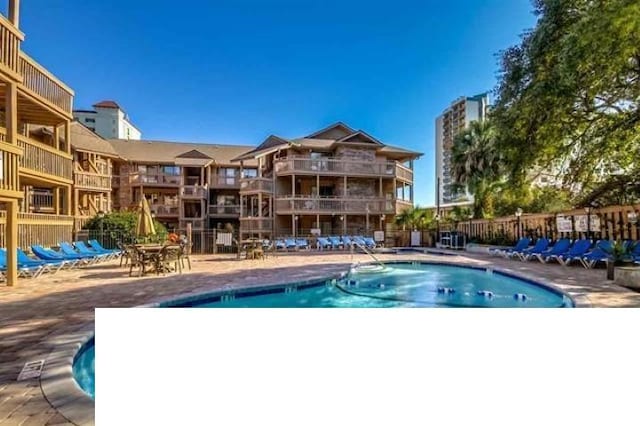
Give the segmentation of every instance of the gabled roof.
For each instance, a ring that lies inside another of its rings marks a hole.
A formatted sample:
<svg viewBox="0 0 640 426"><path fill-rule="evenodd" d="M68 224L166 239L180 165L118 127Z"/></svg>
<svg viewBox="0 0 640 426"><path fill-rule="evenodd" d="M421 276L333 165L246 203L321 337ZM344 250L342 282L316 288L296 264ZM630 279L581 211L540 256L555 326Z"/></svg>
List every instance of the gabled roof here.
<svg viewBox="0 0 640 426"><path fill-rule="evenodd" d="M234 158L252 150L253 147L242 145L232 145L178 142L150 140L138 140L110 139L109 142L120 156L129 161L134 162L152 164L174 164L177 158L186 158L180 156L187 155L204 155L211 159L215 164L222 165L235 165L230 161ZM255 164L255 161L249 161L250 165ZM192 154L193 150L200 154ZM193 159L195 157L185 157Z"/></svg>
<svg viewBox="0 0 640 426"><path fill-rule="evenodd" d="M119 157L118 154L110 143L105 139L101 137L77 121L73 121L70 128L71 138L71 145L75 150L96 153L111 157Z"/></svg>
<svg viewBox="0 0 640 426"><path fill-rule="evenodd" d="M361 130L355 132L340 139L336 141L337 143L354 141L361 143L370 143L381 146L384 146L384 144L378 140Z"/></svg>
<svg viewBox="0 0 640 426"><path fill-rule="evenodd" d="M350 134L352 134L356 131L342 122L337 122L325 128L315 132L305 137L309 139L331 139L336 140Z"/></svg>
<svg viewBox="0 0 640 426"><path fill-rule="evenodd" d="M254 149L244 153L241 155L233 159L234 162L248 159L274 152L281 148L288 147L291 143L291 141L274 135L270 135L259 145Z"/></svg>
<svg viewBox="0 0 640 426"><path fill-rule="evenodd" d="M103 100L93 105L94 108L98 107L99 108L105 108L122 109L115 101L111 100Z"/></svg>
<svg viewBox="0 0 640 426"><path fill-rule="evenodd" d="M205 154L198 150L195 149L193 150L188 151L176 156L176 158L180 158L199 159L212 159L211 157Z"/></svg>

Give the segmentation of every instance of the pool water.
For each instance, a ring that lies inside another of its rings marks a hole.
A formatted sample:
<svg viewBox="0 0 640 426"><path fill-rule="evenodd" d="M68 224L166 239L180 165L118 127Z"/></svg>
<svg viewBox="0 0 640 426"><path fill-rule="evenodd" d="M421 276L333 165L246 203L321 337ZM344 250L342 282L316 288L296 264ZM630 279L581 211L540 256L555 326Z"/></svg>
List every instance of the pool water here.
<svg viewBox="0 0 640 426"><path fill-rule="evenodd" d="M390 263L380 272L353 270L342 279L318 281L314 284L279 286L258 291L251 290L252 295L242 296L242 290L237 291L234 297L206 296L186 303L178 301L161 304L164 307L231 308L339 308L450 307L539 308L574 307L572 300L561 293L537 284L488 270L446 265L414 263ZM78 353L73 368L74 376L83 390L93 398L95 397L95 351L93 339Z"/></svg>
<svg viewBox="0 0 640 426"><path fill-rule="evenodd" d="M538 285L519 279L485 270L432 264L392 264L384 272L366 273L352 272L346 277L330 285L322 285L289 292L235 298L231 300L195 303L189 306L205 308L251 308L326 307L343 308L408 307L526 307L534 308L551 307L569 307L573 305L568 298L559 293ZM517 294L525 296L516 299Z"/></svg>
<svg viewBox="0 0 640 426"><path fill-rule="evenodd" d="M94 340L93 339L84 346L76 357L73 366L73 374L75 379L83 390L93 398L95 397L95 351Z"/></svg>

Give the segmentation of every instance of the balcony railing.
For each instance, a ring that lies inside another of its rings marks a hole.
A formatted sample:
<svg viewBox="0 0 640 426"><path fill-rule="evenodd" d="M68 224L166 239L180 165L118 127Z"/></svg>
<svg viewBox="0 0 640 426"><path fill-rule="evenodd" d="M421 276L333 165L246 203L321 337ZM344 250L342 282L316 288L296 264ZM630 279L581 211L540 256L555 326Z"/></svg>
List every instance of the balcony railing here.
<svg viewBox="0 0 640 426"><path fill-rule="evenodd" d="M182 182L181 176L173 175L169 175L162 173L153 173L135 172L130 173L130 182L133 184L141 184L149 186L179 186Z"/></svg>
<svg viewBox="0 0 640 426"><path fill-rule="evenodd" d="M0 15L0 64L17 76L19 72L19 62L20 42L24 39L24 35L17 29L4 16Z"/></svg>
<svg viewBox="0 0 640 426"><path fill-rule="evenodd" d="M112 176L88 172L80 172L76 171L74 174L74 183L79 189L99 191L111 191L112 185Z"/></svg>
<svg viewBox="0 0 640 426"><path fill-rule="evenodd" d="M317 159L312 159L308 157L289 157L275 161L275 167L277 175L298 174L343 175L352 176L392 177L397 176L407 178L412 178L412 174L411 170L394 161L358 161L352 160L331 158Z"/></svg>
<svg viewBox="0 0 640 426"><path fill-rule="evenodd" d="M215 175L211 177L211 186L216 189L231 188L238 188L240 185L240 174L238 173L233 176L221 175Z"/></svg>
<svg viewBox="0 0 640 426"><path fill-rule="evenodd" d="M359 214L390 214L395 212L395 207L394 200L389 200L382 198L332 198L310 197L277 197L275 206L277 214L295 213L320 214L342 213Z"/></svg>
<svg viewBox="0 0 640 426"><path fill-rule="evenodd" d="M19 63L19 72L23 77L23 84L26 89L67 114L71 114L72 110L73 91L30 57L23 52L20 52Z"/></svg>
<svg viewBox="0 0 640 426"><path fill-rule="evenodd" d="M185 185L180 187L180 195L184 198L200 199L207 198L208 194L208 186L192 185Z"/></svg>
<svg viewBox="0 0 640 426"><path fill-rule="evenodd" d="M273 192L273 180L270 178L243 178L240 182L240 192L244 193L247 192L266 192L270 193Z"/></svg>
<svg viewBox="0 0 640 426"><path fill-rule="evenodd" d="M46 191L35 190L28 193L29 211L37 213L51 213L55 212L54 199L54 195L52 192Z"/></svg>
<svg viewBox="0 0 640 426"><path fill-rule="evenodd" d="M210 216L239 216L240 212L240 205L210 205L208 210Z"/></svg>
<svg viewBox="0 0 640 426"><path fill-rule="evenodd" d="M150 205L150 209L152 213L153 213L158 217L174 216L174 217L179 215L179 207L176 202L176 205L164 204L155 203Z"/></svg>
<svg viewBox="0 0 640 426"><path fill-rule="evenodd" d="M256 217L249 218L245 217L240 219L241 223L241 228L242 232L247 233L263 231L271 231L273 226L273 220L270 218L254 218Z"/></svg>
<svg viewBox="0 0 640 426"><path fill-rule="evenodd" d="M52 147L19 135L18 138L18 146L22 148L24 153L20 161L20 166L38 173L48 175L55 178L71 181L73 177L72 174L72 156L66 152L60 151ZM0 129L0 132L4 132L4 129Z"/></svg>
<svg viewBox="0 0 640 426"><path fill-rule="evenodd" d="M19 237L18 246L26 249L34 244L41 244L47 246L57 245L62 241L72 241L74 220L73 216L65 216L50 214L26 213L18 213L18 224L19 228L18 237ZM0 247L6 247L6 242L5 238L6 234L6 213L0 210Z"/></svg>
<svg viewBox="0 0 640 426"><path fill-rule="evenodd" d="M396 163L395 172L395 176L398 178L409 181L413 181L413 170L404 166L400 163Z"/></svg>
<svg viewBox="0 0 640 426"><path fill-rule="evenodd" d="M20 159L19 148L14 145L7 144L2 142L4 135L0 133L0 191L6 190L15 192L19 191L18 177L19 157Z"/></svg>

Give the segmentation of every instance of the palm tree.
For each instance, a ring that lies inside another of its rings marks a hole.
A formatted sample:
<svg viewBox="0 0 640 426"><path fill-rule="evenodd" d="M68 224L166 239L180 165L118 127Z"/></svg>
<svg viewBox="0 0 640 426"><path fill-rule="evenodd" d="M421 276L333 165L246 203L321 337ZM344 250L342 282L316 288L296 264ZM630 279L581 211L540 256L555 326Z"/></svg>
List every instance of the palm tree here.
<svg viewBox="0 0 640 426"><path fill-rule="evenodd" d="M395 221L396 225L402 226L403 230L409 229L414 230L418 229L422 230L430 228L435 220L434 211L418 206L410 207L404 210L398 215L396 216Z"/></svg>
<svg viewBox="0 0 640 426"><path fill-rule="evenodd" d="M474 196L473 212L475 217L483 218L491 214L491 199L493 191L500 182L502 169L502 159L496 145L496 134L495 129L489 120L481 122L477 121L471 122L469 128L456 135L453 145L451 158L452 164L452 176L459 190L466 187Z"/></svg>

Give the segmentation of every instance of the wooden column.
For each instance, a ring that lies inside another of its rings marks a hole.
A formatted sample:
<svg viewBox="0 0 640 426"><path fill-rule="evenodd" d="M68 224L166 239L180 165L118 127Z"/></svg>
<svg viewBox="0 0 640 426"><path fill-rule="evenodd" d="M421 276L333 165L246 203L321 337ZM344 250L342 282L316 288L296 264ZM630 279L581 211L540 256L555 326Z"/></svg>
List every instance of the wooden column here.
<svg viewBox="0 0 640 426"><path fill-rule="evenodd" d="M65 186L65 193L66 199L65 214L71 216L73 216L73 212L72 207L73 209L72 200L72 193L71 186ZM76 201L77 203L77 198Z"/></svg>
<svg viewBox="0 0 640 426"><path fill-rule="evenodd" d="M7 207L6 226L6 256L7 268L6 275L7 285L10 286L16 285L18 280L18 262L17 258L18 238L18 200L12 200L5 203Z"/></svg>
<svg viewBox="0 0 640 426"><path fill-rule="evenodd" d="M69 155L71 152L71 134L70 121L65 121L64 126L64 134L66 149L66 151Z"/></svg>
<svg viewBox="0 0 640 426"><path fill-rule="evenodd" d="M13 82L6 82L5 85L6 96L5 103L6 142L12 144L17 144L18 125L17 120L17 84Z"/></svg>
<svg viewBox="0 0 640 426"><path fill-rule="evenodd" d="M53 135L54 147L58 150L60 150L60 140L59 127L56 125L54 125L53 128Z"/></svg>
<svg viewBox="0 0 640 426"><path fill-rule="evenodd" d="M55 188L54 189L54 210L56 215L59 215L60 213L60 195L59 188L57 187Z"/></svg>
<svg viewBox="0 0 640 426"><path fill-rule="evenodd" d="M9 0L8 11L8 16L11 23L17 28L19 28L19 20L20 4L20 0Z"/></svg>

